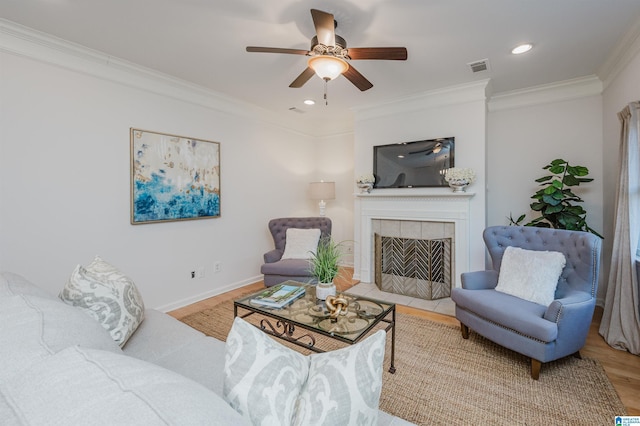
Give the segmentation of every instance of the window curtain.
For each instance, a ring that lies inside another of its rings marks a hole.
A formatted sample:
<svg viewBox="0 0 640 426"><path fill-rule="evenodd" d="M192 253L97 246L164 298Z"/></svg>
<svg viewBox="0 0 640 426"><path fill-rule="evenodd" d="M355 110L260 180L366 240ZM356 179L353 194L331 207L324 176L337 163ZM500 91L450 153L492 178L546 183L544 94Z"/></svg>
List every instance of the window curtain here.
<svg viewBox="0 0 640 426"><path fill-rule="evenodd" d="M609 345L617 349L625 350L640 356L640 307L638 277L636 266L638 245L640 234L640 159L639 118L640 102L632 102L618 114L621 124L620 156L621 160L615 214L615 226L610 273L606 295L604 312L599 331Z"/></svg>

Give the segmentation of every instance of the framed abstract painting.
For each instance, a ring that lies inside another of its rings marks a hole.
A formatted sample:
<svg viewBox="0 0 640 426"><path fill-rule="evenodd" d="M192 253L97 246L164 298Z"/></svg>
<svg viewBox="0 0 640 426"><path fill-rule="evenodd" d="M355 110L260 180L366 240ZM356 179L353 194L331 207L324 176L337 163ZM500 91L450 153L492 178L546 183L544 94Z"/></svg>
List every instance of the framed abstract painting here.
<svg viewBox="0 0 640 426"><path fill-rule="evenodd" d="M139 224L220 217L220 144L215 142L130 128L131 165L131 224Z"/></svg>

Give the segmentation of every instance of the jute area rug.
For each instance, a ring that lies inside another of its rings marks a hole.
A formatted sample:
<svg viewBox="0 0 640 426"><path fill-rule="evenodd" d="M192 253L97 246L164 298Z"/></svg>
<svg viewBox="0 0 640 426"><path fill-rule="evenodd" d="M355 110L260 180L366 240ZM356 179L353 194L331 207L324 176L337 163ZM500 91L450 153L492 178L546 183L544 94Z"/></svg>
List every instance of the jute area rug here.
<svg viewBox="0 0 640 426"><path fill-rule="evenodd" d="M626 410L597 360L570 357L543 365L539 381L530 378L530 363L528 358L501 347L472 332L468 340L463 340L458 328L407 315L397 314L395 363L397 370L395 374L389 373L390 335L387 342L380 409L419 425L463 424L496 425L605 425L614 424L614 416L626 415ZM208 335L225 340L233 322L233 302L229 301L185 317L182 321ZM316 346L325 349L336 349L345 345L331 339L317 337ZM262 316L253 314L246 320L256 324ZM286 344L304 354L309 351L294 345Z"/></svg>

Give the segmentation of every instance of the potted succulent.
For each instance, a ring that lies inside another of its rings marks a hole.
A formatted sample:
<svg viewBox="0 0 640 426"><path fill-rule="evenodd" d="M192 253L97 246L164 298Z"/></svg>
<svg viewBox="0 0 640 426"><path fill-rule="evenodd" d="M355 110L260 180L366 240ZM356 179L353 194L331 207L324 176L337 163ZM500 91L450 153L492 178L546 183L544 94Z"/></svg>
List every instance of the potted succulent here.
<svg viewBox="0 0 640 426"><path fill-rule="evenodd" d="M312 275L317 279L318 283L316 287L316 296L318 299L325 300L327 296L336 294L336 288L333 282L339 272L339 263L342 256L341 243L337 243L329 236L325 236L320 239L316 252L311 253L310 263Z"/></svg>

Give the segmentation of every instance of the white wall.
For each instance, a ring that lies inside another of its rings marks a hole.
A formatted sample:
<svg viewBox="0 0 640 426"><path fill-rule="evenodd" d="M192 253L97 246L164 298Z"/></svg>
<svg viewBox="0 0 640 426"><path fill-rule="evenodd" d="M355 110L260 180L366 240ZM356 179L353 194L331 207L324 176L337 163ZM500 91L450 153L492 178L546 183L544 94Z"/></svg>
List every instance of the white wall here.
<svg viewBox="0 0 640 426"><path fill-rule="evenodd" d="M129 86L12 54L0 53L0 132L0 268L22 274L57 294L77 263L87 264L97 253L136 280L148 307L176 307L260 279L259 270L264 252L273 247L266 223L271 217L314 214L306 196L308 183L314 178L316 148L313 138L265 123L251 113L237 114L136 88L136 77ZM130 224L130 174L129 131L132 127L221 142L221 218L134 226ZM205 279L191 279L188 272L200 266L205 268ZM173 85L147 81L145 85L176 91ZM221 261L221 272L213 273L213 264Z"/></svg>
<svg viewBox="0 0 640 426"><path fill-rule="evenodd" d="M327 201L326 214L332 221L332 236L335 241L342 242L344 256L341 263L347 266L353 266L353 212L354 138L353 132L318 138L315 144L316 180L335 181L336 199ZM312 201L312 209L318 210L317 202Z"/></svg>
<svg viewBox="0 0 640 426"><path fill-rule="evenodd" d="M606 237L603 225L603 198L604 185L602 161L602 99L600 95L591 95L563 101L552 101L492 111L489 115L488 160L488 190L487 194L488 216L488 225L507 225L509 215L516 219L522 214L528 214L522 224L540 215L530 209L531 197L540 187L534 180L548 174L542 168L555 159L561 158L573 165L586 166L589 170L589 176L595 180L575 188L573 192L584 199L583 207L587 212L587 224Z"/></svg>
<svg viewBox="0 0 640 426"><path fill-rule="evenodd" d="M603 177L601 160L602 153L601 96L590 96L577 99L504 109L489 113L488 162L488 225L507 225L510 213L515 219L521 214L528 214L524 223L539 215L528 208L532 201L531 196L541 187L534 180L546 175L548 171L541 169L555 159L561 158L573 165L582 165L589 168L589 175L594 181L575 188L574 192L585 200L583 206L587 211L587 224L602 233L602 199Z"/></svg>
<svg viewBox="0 0 640 426"><path fill-rule="evenodd" d="M603 199L604 205L609 207L604 211L604 227L606 235L614 236L614 226L616 195L620 164L619 152L620 142L620 132L621 126L617 115L629 102L640 101L640 53L636 50L635 54L631 54L626 59L626 65L620 69L607 81L603 96L603 168L605 172L604 179L606 189ZM603 267L600 273L608 280L612 247L612 238L607 238L603 244Z"/></svg>
<svg viewBox="0 0 640 426"><path fill-rule="evenodd" d="M448 88L422 95L418 97L399 101L393 104L357 111L355 127L355 177L372 171L373 163L373 146L399 142L455 136L455 167L468 167L476 170L477 180L467 190L476 194L470 201L470 241L469 252L471 270L484 269L484 246L482 242L481 233L485 226L485 190L486 120L486 99L487 81L468 85ZM360 267L360 247L355 246L355 262L356 272ZM358 217L354 217L355 239L359 239L358 233L360 222ZM421 187L412 189L421 192Z"/></svg>

